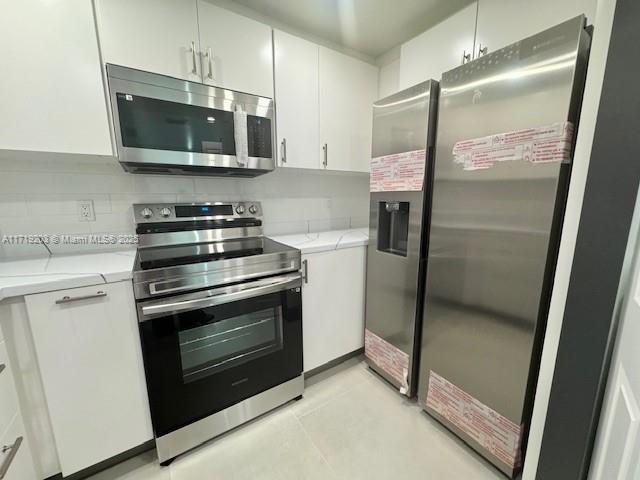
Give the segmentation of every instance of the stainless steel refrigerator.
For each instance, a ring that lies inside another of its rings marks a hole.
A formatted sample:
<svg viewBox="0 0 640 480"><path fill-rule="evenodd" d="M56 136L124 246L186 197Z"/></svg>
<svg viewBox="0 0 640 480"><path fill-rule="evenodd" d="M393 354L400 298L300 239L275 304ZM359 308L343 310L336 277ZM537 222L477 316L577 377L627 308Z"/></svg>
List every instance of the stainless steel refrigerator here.
<svg viewBox="0 0 640 480"><path fill-rule="evenodd" d="M367 258L365 357L370 367L408 396L414 396L417 388L418 351L421 323L431 178L438 89L438 83L432 79L376 102L373 107L373 132L371 172L370 221L370 237Z"/></svg>
<svg viewBox="0 0 640 480"><path fill-rule="evenodd" d="M443 74L441 84L425 303L418 399L427 411L506 474L514 477L522 464L522 446L527 434L548 311L571 167L571 156L583 90L590 40L583 15Z"/></svg>

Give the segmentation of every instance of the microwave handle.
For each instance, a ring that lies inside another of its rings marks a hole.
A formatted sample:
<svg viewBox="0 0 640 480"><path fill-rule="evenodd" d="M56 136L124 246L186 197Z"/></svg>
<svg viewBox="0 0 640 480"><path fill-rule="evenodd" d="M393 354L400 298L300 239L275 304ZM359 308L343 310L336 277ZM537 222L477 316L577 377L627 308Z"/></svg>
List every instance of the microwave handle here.
<svg viewBox="0 0 640 480"><path fill-rule="evenodd" d="M298 273L258 280L253 282L214 289L202 292L198 292L199 296L192 298L188 295L182 300L169 298L152 302L151 304L143 305L140 310L142 314L139 321L143 322L161 314L176 313L215 306L286 290L292 288L301 287L302 282L300 273Z"/></svg>

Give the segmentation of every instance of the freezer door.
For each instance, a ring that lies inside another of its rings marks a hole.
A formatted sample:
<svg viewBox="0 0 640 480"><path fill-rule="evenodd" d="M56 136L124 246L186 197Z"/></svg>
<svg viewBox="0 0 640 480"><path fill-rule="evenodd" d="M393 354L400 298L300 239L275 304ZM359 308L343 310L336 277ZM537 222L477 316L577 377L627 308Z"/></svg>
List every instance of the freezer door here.
<svg viewBox="0 0 640 480"><path fill-rule="evenodd" d="M528 420L551 287L571 164L545 157L538 144L533 147L537 157L527 157L527 150L501 149L501 141L517 143L531 135L536 138L569 121L575 123L578 116L590 39L584 28L585 19L581 16L444 74L442 80L436 148L432 210L418 399L428 411L510 476L518 469L518 443ZM513 429L512 444L505 448L506 454L495 448L501 427L482 438L472 420L477 417L491 425L491 414L496 420ZM481 152L472 158L453 155L455 145L458 153L464 148L494 148L491 154ZM468 416L458 417L442 413L453 407L467 409ZM520 131L508 137L499 134Z"/></svg>
<svg viewBox="0 0 640 480"><path fill-rule="evenodd" d="M411 370L414 359L414 340L416 332L417 301L419 290L420 267L424 260L421 255L423 207L423 192L382 192L371 194L370 211L370 233L367 257L367 282L365 322L366 326L365 345L366 358L370 366L404 393L411 395ZM389 357L396 358L393 366L388 364Z"/></svg>
<svg viewBox="0 0 640 480"><path fill-rule="evenodd" d="M431 80L417 85L374 103L372 158L407 152L424 151L426 179L422 191L382 192L372 192L370 204L370 239L368 251L367 274L365 352L369 365L404 393L410 396L415 395L417 367L415 359L416 337L421 331L419 324L422 309L417 306L418 300L422 298L422 287L424 283L425 233L425 201L429 196L431 149L435 136L433 130L438 84Z"/></svg>

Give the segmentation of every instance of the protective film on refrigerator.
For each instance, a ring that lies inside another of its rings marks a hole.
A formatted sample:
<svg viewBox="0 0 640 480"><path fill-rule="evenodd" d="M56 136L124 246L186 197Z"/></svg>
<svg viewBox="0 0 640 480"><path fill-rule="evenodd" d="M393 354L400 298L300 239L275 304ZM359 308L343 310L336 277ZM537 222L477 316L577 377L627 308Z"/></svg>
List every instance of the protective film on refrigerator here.
<svg viewBox="0 0 640 480"><path fill-rule="evenodd" d="M370 183L370 192L422 191L424 181L426 158L426 150L423 149L399 153L372 158L371 162Z"/></svg>

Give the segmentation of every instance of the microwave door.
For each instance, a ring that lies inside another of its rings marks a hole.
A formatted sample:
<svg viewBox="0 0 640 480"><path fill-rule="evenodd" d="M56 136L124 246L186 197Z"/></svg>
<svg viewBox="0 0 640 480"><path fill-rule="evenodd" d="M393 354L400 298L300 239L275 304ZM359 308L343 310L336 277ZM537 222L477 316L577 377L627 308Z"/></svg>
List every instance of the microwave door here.
<svg viewBox="0 0 640 480"><path fill-rule="evenodd" d="M131 148L235 156L236 148L234 129L234 114L223 110L208 108L128 94L116 93L120 123L122 143L123 148Z"/></svg>

